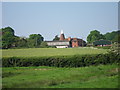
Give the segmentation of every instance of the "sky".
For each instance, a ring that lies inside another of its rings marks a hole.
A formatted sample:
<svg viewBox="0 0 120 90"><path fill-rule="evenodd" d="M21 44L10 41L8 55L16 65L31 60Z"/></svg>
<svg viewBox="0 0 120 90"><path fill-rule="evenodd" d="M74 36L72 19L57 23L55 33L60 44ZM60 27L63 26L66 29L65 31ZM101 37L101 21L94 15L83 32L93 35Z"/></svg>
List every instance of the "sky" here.
<svg viewBox="0 0 120 90"><path fill-rule="evenodd" d="M103 34L114 31L118 30L118 2L2 2L2 28L9 26L13 28L15 31L15 35L22 37L27 37L31 34L41 34L44 38L44 40L48 41L53 39L55 36L56 35L60 36L61 29L62 31L63 29L66 39L67 37L80 38L86 40L87 37L91 30L97 30L99 31Z"/></svg>

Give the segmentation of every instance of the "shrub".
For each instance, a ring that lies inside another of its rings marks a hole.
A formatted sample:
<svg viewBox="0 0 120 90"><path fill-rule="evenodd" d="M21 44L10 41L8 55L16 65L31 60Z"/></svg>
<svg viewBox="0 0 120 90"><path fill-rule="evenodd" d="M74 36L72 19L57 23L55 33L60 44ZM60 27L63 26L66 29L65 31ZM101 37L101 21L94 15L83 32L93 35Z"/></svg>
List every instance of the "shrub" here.
<svg viewBox="0 0 120 90"><path fill-rule="evenodd" d="M34 66L48 66L63 67L80 67L93 65L106 64L119 63L120 61L120 56L119 54L111 53L106 53L108 54L104 54L90 55L81 55L65 56L60 56L44 57L3 57L2 59L2 63L3 67L16 67L16 66L20 67L25 66L23 67Z"/></svg>

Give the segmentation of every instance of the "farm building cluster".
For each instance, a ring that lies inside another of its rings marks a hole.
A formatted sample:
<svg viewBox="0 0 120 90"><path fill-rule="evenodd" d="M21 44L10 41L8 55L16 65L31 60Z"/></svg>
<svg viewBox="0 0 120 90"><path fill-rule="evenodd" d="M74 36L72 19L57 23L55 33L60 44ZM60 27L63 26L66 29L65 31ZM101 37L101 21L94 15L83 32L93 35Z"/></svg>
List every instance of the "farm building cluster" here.
<svg viewBox="0 0 120 90"><path fill-rule="evenodd" d="M49 47L50 46L54 46L58 48L62 48L75 47L79 47L86 46L87 45L85 41L81 39L77 38L70 38L72 37L65 38L65 36L63 32L64 31L61 31L60 38L59 40L53 41L46 41Z"/></svg>
<svg viewBox="0 0 120 90"><path fill-rule="evenodd" d="M72 37L65 38L65 36L63 32L64 31L61 31L60 38L59 40L51 41L46 41L49 47L50 46L55 46L57 48L63 48L76 47L85 47L87 44L85 41L79 38L70 38ZM97 46L111 46L111 42L106 40L99 40L92 43L94 44L92 45Z"/></svg>

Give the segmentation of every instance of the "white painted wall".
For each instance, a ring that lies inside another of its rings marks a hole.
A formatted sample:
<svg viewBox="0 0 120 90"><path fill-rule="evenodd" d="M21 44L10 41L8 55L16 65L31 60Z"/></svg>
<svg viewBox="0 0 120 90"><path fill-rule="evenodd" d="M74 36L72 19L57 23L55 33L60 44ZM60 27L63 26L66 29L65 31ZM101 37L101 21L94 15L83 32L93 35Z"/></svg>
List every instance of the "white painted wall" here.
<svg viewBox="0 0 120 90"><path fill-rule="evenodd" d="M63 46L66 45L64 46L69 45L69 42L47 42L48 46L56 46L61 45Z"/></svg>
<svg viewBox="0 0 120 90"><path fill-rule="evenodd" d="M68 46L56 46L56 48L68 48Z"/></svg>

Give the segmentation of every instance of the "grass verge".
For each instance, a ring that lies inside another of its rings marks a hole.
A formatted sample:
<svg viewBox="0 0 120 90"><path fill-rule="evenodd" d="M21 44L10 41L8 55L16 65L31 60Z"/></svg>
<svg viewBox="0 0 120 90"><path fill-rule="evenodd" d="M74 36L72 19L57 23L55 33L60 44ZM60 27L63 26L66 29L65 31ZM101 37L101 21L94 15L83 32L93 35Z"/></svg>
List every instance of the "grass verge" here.
<svg viewBox="0 0 120 90"><path fill-rule="evenodd" d="M118 88L118 65L114 64L110 65L106 65L92 66L87 67L71 68L66 68L48 67L44 66L36 67L3 67L3 81L2 79L3 84L3 88Z"/></svg>

